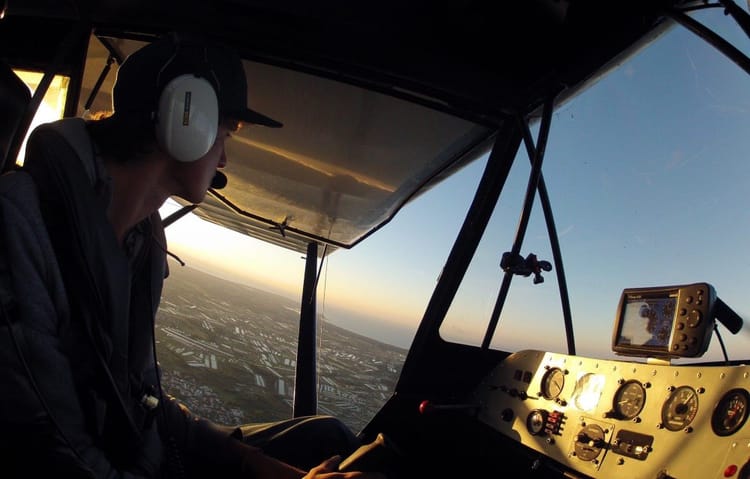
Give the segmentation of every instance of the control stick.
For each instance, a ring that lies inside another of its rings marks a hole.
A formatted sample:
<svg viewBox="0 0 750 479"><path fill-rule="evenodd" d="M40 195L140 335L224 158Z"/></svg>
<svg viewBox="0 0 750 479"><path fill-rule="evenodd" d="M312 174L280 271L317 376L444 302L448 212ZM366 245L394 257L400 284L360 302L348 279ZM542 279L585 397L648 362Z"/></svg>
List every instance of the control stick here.
<svg viewBox="0 0 750 479"><path fill-rule="evenodd" d="M341 461L338 467L339 472L357 471L366 472L380 472L388 475L393 469L402 455L393 442L384 433L379 433L373 441L360 447L349 456Z"/></svg>

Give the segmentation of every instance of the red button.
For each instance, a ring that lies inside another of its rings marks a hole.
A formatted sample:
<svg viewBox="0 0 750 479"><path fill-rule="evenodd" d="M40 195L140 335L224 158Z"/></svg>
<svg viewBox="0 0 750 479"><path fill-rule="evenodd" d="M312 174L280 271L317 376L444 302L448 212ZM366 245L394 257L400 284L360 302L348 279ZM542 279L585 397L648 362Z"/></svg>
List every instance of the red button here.
<svg viewBox="0 0 750 479"><path fill-rule="evenodd" d="M736 474L738 467L735 465L728 465L724 471L724 477L728 478L733 476Z"/></svg>

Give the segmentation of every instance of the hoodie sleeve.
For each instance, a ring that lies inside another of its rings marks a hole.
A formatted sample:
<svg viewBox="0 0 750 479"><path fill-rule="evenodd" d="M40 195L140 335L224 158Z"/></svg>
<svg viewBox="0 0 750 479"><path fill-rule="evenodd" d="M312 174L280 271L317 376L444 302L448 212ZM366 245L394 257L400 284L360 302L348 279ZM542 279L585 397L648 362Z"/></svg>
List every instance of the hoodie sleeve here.
<svg viewBox="0 0 750 479"><path fill-rule="evenodd" d="M0 423L4 433L0 441L0 448L9 460L8 470L29 477L43 476L125 478L147 477L158 469L160 443L155 431L146 431L143 438L144 458L137 466L118 468L96 442L91 424L75 386L77 370L61 339L66 332L69 316L65 291L53 251L38 209L36 190L30 178L23 173L13 172L0 178L0 306L0 392Z"/></svg>

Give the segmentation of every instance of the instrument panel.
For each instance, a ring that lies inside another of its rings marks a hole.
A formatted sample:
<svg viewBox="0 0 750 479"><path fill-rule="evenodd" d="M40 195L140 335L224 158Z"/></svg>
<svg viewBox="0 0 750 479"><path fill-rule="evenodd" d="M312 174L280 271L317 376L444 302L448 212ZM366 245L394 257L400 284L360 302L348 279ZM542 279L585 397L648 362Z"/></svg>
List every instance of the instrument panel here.
<svg viewBox="0 0 750 479"><path fill-rule="evenodd" d="M526 349L510 355L485 377L474 393L474 402L480 405L478 419L508 437L575 471L592 478L626 477L630 479L679 478L750 479L750 428L746 423L750 409L750 366L685 365L675 366L661 360L653 363L595 359Z"/></svg>

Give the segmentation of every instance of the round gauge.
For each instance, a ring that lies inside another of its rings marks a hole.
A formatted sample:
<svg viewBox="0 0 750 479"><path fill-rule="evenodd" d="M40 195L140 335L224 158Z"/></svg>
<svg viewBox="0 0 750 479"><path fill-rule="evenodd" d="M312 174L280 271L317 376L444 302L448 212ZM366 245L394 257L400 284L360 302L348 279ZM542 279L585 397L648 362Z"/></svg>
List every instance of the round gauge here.
<svg viewBox="0 0 750 479"><path fill-rule="evenodd" d="M714 433L720 436L727 436L733 434L743 426L748 416L748 406L750 402L750 394L744 389L737 388L726 392L718 403L712 415L711 423Z"/></svg>
<svg viewBox="0 0 750 479"><path fill-rule="evenodd" d="M565 372L559 368L553 367L548 370L544 375L541 382L541 394L547 399L554 399L558 397L562 391L565 383Z"/></svg>
<svg viewBox="0 0 750 479"><path fill-rule="evenodd" d="M678 431L684 429L689 426L697 414L699 405L696 391L692 388L688 386L682 386L673 390L663 405L661 414L662 418L662 425L667 429L671 431Z"/></svg>
<svg viewBox="0 0 750 479"><path fill-rule="evenodd" d="M536 409L531 411L527 417L526 421L527 429L531 435L541 435L544 431L547 421L548 413L543 410Z"/></svg>
<svg viewBox="0 0 750 479"><path fill-rule="evenodd" d="M574 390L572 394L572 402L575 407L581 411L593 411L599 403L606 383L606 376L602 374L586 373L579 377L576 382Z"/></svg>
<svg viewBox="0 0 750 479"><path fill-rule="evenodd" d="M621 384L615 393L613 400L613 407L616 417L623 419L633 419L639 414L645 405L646 395L644 386L638 380L629 380Z"/></svg>

